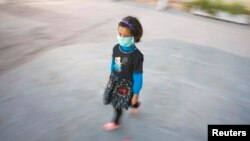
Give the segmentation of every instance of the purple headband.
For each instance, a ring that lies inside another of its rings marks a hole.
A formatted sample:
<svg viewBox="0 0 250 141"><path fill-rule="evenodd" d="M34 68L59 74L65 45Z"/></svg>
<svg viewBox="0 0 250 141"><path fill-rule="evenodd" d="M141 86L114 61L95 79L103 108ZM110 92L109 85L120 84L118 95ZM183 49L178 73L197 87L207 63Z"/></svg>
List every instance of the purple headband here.
<svg viewBox="0 0 250 141"><path fill-rule="evenodd" d="M126 20L122 20L121 22L126 24L127 26L133 30L135 30L135 29L132 23Z"/></svg>

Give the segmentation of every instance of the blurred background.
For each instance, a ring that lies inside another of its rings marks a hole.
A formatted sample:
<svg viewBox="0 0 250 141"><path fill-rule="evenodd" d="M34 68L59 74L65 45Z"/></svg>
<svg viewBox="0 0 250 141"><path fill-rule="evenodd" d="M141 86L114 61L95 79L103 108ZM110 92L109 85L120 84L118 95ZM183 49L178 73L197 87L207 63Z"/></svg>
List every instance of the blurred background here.
<svg viewBox="0 0 250 141"><path fill-rule="evenodd" d="M249 22L250 0L0 0L0 135L1 141L65 141L94 140L117 141L127 139L135 141L149 141L153 140L162 141L168 140L189 141L207 141L207 124L250 124L250 118L250 47L250 29ZM132 117L127 111L123 116L121 129L113 132L106 132L102 130L102 126L111 119L113 112L111 106L103 106L102 95L109 76L112 51L113 46L117 43L116 38L118 24L122 18L129 15L137 17L142 24L144 31L142 41L136 45L144 55L144 82L140 97L142 103L140 115Z"/></svg>

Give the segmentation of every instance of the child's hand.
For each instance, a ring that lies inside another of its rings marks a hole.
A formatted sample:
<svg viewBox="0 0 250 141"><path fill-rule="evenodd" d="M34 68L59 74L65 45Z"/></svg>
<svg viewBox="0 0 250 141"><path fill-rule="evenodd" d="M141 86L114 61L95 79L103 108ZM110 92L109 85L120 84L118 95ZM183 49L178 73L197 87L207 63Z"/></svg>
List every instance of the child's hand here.
<svg viewBox="0 0 250 141"><path fill-rule="evenodd" d="M137 103L138 101L138 95L134 94L131 101L131 105L133 105Z"/></svg>

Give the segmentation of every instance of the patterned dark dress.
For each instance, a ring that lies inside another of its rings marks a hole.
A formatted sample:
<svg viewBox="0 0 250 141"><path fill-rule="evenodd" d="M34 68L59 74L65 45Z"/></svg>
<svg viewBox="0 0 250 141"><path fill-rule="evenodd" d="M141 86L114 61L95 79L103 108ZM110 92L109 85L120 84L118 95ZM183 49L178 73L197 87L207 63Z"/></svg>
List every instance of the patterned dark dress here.
<svg viewBox="0 0 250 141"><path fill-rule="evenodd" d="M143 55L137 48L134 50L130 52L123 52L118 44L113 49L113 53L112 57L115 63L114 67L114 71L110 74L109 80L104 93L104 104L108 104L112 103L113 106L117 109L128 109L130 105L133 94L132 85L133 85L132 74L135 73L142 73L142 69Z"/></svg>

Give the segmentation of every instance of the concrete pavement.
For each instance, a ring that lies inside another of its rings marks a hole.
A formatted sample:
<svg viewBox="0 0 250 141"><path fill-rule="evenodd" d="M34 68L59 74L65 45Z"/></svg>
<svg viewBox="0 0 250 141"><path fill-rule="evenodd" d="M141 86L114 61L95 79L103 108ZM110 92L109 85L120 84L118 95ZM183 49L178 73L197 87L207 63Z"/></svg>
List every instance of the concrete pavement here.
<svg viewBox="0 0 250 141"><path fill-rule="evenodd" d="M0 75L0 136L2 141L62 141L118 141L128 137L133 141L149 141L153 140L162 141L170 140L177 141L207 141L207 124L249 124L250 110L249 106L250 78L249 39L249 27L198 17L177 11L159 12L140 6L125 2L91 2L87 1L86 4L80 5L73 2L65 4L38 3L28 4L31 8L39 10L37 17L32 14L28 18L19 16L18 20L22 19L23 23L32 26L26 27L23 32L19 27L17 32L22 35L31 28L40 26L50 27L41 30L55 39L51 39L51 44L32 43L42 50L44 45L48 48L23 63L6 71ZM115 132L106 132L102 130L102 125L112 117L112 107L102 105L102 94L108 78L112 47L116 42L115 38L117 22L126 14L133 14L141 18L145 31L143 42L138 44L138 48L143 52L145 57L144 70L144 83L140 98L142 102L141 113L137 116L131 116L126 112L122 121L123 127ZM10 25L14 27L20 25L10 21L15 21L16 15L7 10L3 10L1 14L13 24L1 24L4 31L9 32L5 27ZM64 17L73 21L60 24ZM27 50L31 47L20 44L19 48ZM78 13L81 11L90 13L87 15ZM31 37L26 33L24 39ZM43 11L50 13L43 16ZM49 15L55 12L59 15ZM63 33L57 34L61 29ZM11 56L6 55L5 59ZM13 33L8 35L18 35Z"/></svg>

